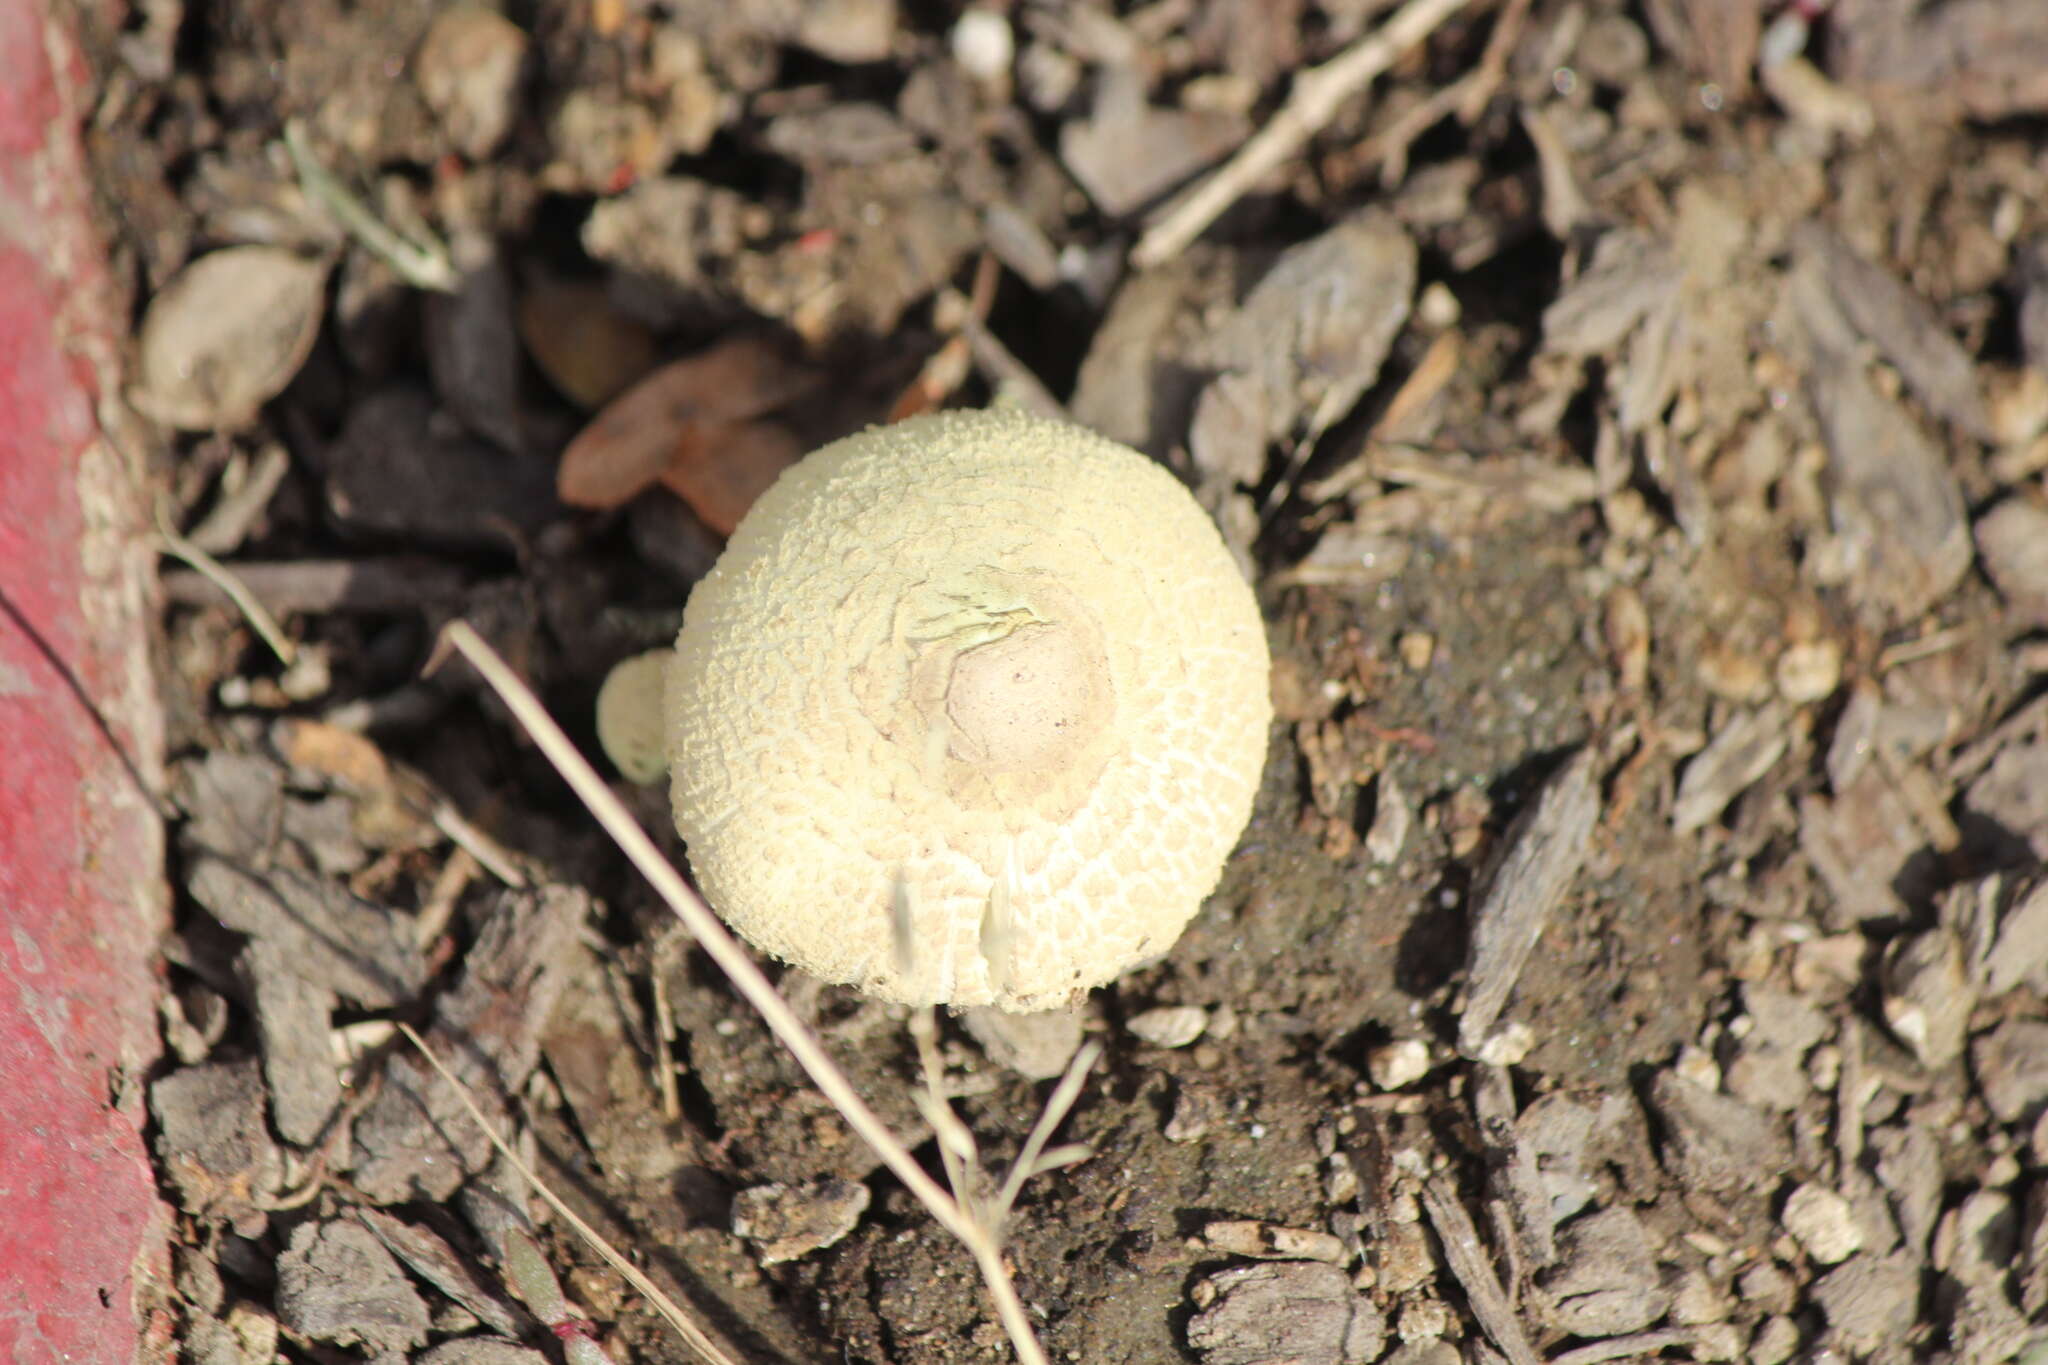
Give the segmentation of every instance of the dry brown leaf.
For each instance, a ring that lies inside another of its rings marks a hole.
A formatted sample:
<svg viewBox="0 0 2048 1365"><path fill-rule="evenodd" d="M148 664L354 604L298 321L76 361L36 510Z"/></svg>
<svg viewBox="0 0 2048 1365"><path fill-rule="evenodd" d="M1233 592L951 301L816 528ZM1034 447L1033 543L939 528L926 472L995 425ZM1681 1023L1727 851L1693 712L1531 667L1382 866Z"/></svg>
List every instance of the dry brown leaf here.
<svg viewBox="0 0 2048 1365"><path fill-rule="evenodd" d="M805 453L801 441L785 427L764 420L726 423L700 422L692 424L679 438L672 462L658 475L660 482L683 499L706 525L722 536L729 536L755 499Z"/></svg>
<svg viewBox="0 0 2048 1365"><path fill-rule="evenodd" d="M613 308L604 286L593 282L558 280L538 275L528 280L518 299L518 330L529 354L553 386L582 409L598 409L656 368L655 344L649 329Z"/></svg>
<svg viewBox="0 0 2048 1365"><path fill-rule="evenodd" d="M783 348L766 336L752 334L725 341L660 368L612 402L568 445L557 473L558 495L566 505L605 510L622 504L679 465L695 467L710 454L727 447L731 428L777 408L815 385L818 375L792 362Z"/></svg>
<svg viewBox="0 0 2048 1365"><path fill-rule="evenodd" d="M138 338L138 382L128 395L136 408L155 419L186 430L240 427L254 418L259 408L284 389L311 351L323 318L328 264L276 246L250 245L217 250L191 263L150 302Z"/></svg>

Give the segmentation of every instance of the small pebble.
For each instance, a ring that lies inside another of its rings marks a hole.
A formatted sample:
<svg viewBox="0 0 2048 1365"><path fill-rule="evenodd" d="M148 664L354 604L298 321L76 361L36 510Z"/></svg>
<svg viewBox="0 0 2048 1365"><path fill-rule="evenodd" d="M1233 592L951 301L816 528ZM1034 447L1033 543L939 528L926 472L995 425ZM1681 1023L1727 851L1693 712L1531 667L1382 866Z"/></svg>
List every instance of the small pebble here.
<svg viewBox="0 0 2048 1365"><path fill-rule="evenodd" d="M1787 1199L1783 1214L1784 1225L1813 1259L1825 1265L1837 1264L1860 1249L1863 1243L1863 1232L1848 1201L1831 1189L1811 1182L1797 1186Z"/></svg>
<svg viewBox="0 0 2048 1365"><path fill-rule="evenodd" d="M870 1203L871 1193L865 1184L828 1177L799 1188L775 1182L743 1190L733 1199L731 1228L735 1234L753 1243L763 1266L793 1260L837 1242L851 1232Z"/></svg>
<svg viewBox="0 0 2048 1365"><path fill-rule="evenodd" d="M2001 1122L2016 1123L2032 1119L2048 1105L2048 1022L2013 1018L1977 1038L1971 1048L1973 1068L1980 1089L1994 1116Z"/></svg>
<svg viewBox="0 0 2048 1365"><path fill-rule="evenodd" d="M1059 110L1072 99L1083 75L1083 64L1051 43L1035 42L1026 47L1018 66L1021 87L1027 103L1042 114Z"/></svg>
<svg viewBox="0 0 2048 1365"><path fill-rule="evenodd" d="M1683 1325L1695 1325L1720 1322L1729 1317L1732 1307L1729 1297L1723 1287L1703 1269L1692 1267L1681 1272L1677 1278L1670 1311L1673 1322Z"/></svg>
<svg viewBox="0 0 2048 1365"><path fill-rule="evenodd" d="M1767 1311L1786 1312L1793 1306L1797 1290L1792 1278L1783 1268L1770 1261L1762 1261L1745 1271L1738 1280L1738 1289L1744 1300L1759 1305Z"/></svg>
<svg viewBox="0 0 2048 1365"><path fill-rule="evenodd" d="M1799 1330L1789 1317L1774 1316L1767 1319L1760 1325L1750 1343L1748 1359L1756 1365L1780 1365L1797 1351L1800 1339Z"/></svg>
<svg viewBox="0 0 2048 1365"><path fill-rule="evenodd" d="M1840 684L1842 664L1841 646L1834 640L1822 640L1789 646L1779 657L1775 671L1778 689L1788 702L1800 704L1822 700L1832 694Z"/></svg>
<svg viewBox="0 0 2048 1365"><path fill-rule="evenodd" d="M1398 1318L1396 1332L1404 1343L1443 1337L1452 1327L1452 1319L1448 1307L1439 1300L1414 1300L1404 1305Z"/></svg>
<svg viewBox="0 0 2048 1365"><path fill-rule="evenodd" d="M1697 678L1705 687L1716 695L1730 700L1744 701L1759 697L1769 685L1769 678L1764 665L1754 654L1723 644L1702 654L1696 665Z"/></svg>
<svg viewBox="0 0 2048 1365"><path fill-rule="evenodd" d="M1734 1323L1720 1322L1700 1325L1695 1331L1691 1349L1694 1359L1701 1361L1731 1361L1743 1358L1743 1330Z"/></svg>
<svg viewBox="0 0 2048 1365"><path fill-rule="evenodd" d="M1431 1069L1427 1045L1419 1040L1408 1039L1394 1042L1372 1049L1367 1058L1368 1072L1375 1085L1383 1092L1399 1089L1423 1077Z"/></svg>
<svg viewBox="0 0 2048 1365"><path fill-rule="evenodd" d="M1378 1285L1388 1295L1404 1294L1429 1281L1436 1273L1427 1233L1419 1223L1391 1223L1371 1244Z"/></svg>
<svg viewBox="0 0 2048 1365"><path fill-rule="evenodd" d="M1587 23L1574 52L1575 65L1590 79L1618 86L1625 84L1646 65L1650 49L1647 37L1640 27L1621 14L1609 14L1595 18Z"/></svg>
<svg viewBox="0 0 2048 1365"><path fill-rule="evenodd" d="M977 80L992 81L1009 74L1014 56L1014 37L1009 21L1001 14L987 9L972 9L962 15L949 35L952 54L963 70Z"/></svg>
<svg viewBox="0 0 2048 1365"><path fill-rule="evenodd" d="M1808 1078L1813 1087L1824 1090L1833 1090L1839 1081L1842 1059L1841 1050L1833 1045L1825 1045L1816 1049L1808 1058Z"/></svg>
<svg viewBox="0 0 2048 1365"><path fill-rule="evenodd" d="M1196 1006L1166 1006L1146 1010L1126 1020L1126 1028L1134 1035L1153 1046L1169 1049L1185 1047L1201 1036L1208 1023L1208 1011Z"/></svg>
<svg viewBox="0 0 2048 1365"><path fill-rule="evenodd" d="M1224 1116L1225 1106L1215 1092L1202 1087L1191 1087L1182 1084L1177 1092L1173 1111L1163 1129L1163 1134L1170 1142L1183 1143L1198 1141Z"/></svg>
<svg viewBox="0 0 2048 1365"><path fill-rule="evenodd" d="M1515 1066L1522 1062L1535 1045L1536 1037L1530 1026L1514 1020L1498 1030L1486 1039L1479 1049L1477 1060L1496 1066Z"/></svg>
<svg viewBox="0 0 2048 1365"><path fill-rule="evenodd" d="M1673 1068L1678 1075L1708 1091L1719 1091L1722 1079L1721 1068L1710 1053L1703 1048L1688 1045L1682 1048Z"/></svg>
<svg viewBox="0 0 2048 1365"><path fill-rule="evenodd" d="M1461 317L1461 305L1456 295L1443 282L1437 281L1425 286L1418 299L1415 316L1424 327L1433 331L1441 331L1457 324Z"/></svg>
<svg viewBox="0 0 2048 1365"><path fill-rule="evenodd" d="M424 102L436 114L457 152L475 161L489 157L508 137L519 112L519 89L530 43L526 33L496 11L480 6L460 5L444 9L430 26L413 61L413 80Z"/></svg>

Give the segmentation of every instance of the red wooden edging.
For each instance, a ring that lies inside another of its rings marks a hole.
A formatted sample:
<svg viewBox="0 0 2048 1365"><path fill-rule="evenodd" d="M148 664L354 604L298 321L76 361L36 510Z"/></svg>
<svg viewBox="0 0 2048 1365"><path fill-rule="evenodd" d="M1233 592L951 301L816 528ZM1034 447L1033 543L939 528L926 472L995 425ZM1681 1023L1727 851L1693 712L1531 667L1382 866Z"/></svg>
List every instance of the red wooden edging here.
<svg viewBox="0 0 2048 1365"><path fill-rule="evenodd" d="M153 961L166 910L159 821L148 792L160 787L160 711L145 647L153 568L137 471L103 439L96 416L99 395L114 383L118 318L87 212L88 188L78 137L84 74L69 36L42 0L0 0L0 1361L87 1365L164 1357L171 1322L163 1313L168 1222L142 1142L143 1081L158 1052Z"/></svg>

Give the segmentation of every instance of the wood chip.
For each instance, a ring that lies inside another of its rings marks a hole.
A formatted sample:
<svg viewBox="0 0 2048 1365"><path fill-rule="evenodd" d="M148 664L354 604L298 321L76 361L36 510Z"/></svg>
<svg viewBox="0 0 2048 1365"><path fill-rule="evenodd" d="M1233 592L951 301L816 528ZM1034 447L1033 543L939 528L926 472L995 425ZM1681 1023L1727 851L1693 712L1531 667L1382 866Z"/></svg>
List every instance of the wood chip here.
<svg viewBox="0 0 2048 1365"><path fill-rule="evenodd" d="M1966 435L1988 443L1992 438L1984 396L1972 361L1929 302L1884 267L1863 257L1832 229L1810 221L1795 227L1792 239L1796 250L1818 270L1834 301L1857 332L1879 349L1923 403Z"/></svg>
<svg viewBox="0 0 2048 1365"><path fill-rule="evenodd" d="M1552 1192L1567 1168L1577 1167L1580 1150L1553 1152L1548 1173L1543 1152L1533 1137L1537 1124L1523 1125L1515 1120L1512 1080L1506 1068L1482 1065L1473 1068L1473 1109L1492 1159L1489 1164L1489 1183L1495 1198L1503 1201L1510 1212L1522 1264L1538 1270L1555 1262L1557 1254L1554 1230L1559 1201ZM1552 1109L1561 1104L1581 1120L1572 1139L1581 1150L1590 1135L1594 1115L1560 1097L1553 1097Z"/></svg>
<svg viewBox="0 0 2048 1365"><path fill-rule="evenodd" d="M1997 997L2031 980L2038 984L2048 966L2048 879L2026 880L1998 877L1992 879L1992 900L1997 904L1995 937L1990 937L1988 946L1977 958L1974 969L1985 998Z"/></svg>
<svg viewBox="0 0 2048 1365"><path fill-rule="evenodd" d="M1187 1342L1206 1365L1271 1365L1282 1360L1300 1365L1356 1365L1379 1358L1385 1345L1386 1323L1378 1307L1353 1289L1346 1274L1335 1266L1316 1262L1296 1261L1232 1267L1208 1276L1196 1284L1193 1296L1198 1311L1187 1325Z"/></svg>
<svg viewBox="0 0 2048 1365"><path fill-rule="evenodd" d="M1652 1082L1650 1101L1662 1123L1665 1137L1663 1154L1666 1166L1685 1184L1711 1194L1752 1187L1769 1189L1783 1177L1791 1156L1790 1145L1778 1120L1735 1099L1710 1091L1667 1070L1659 1073Z"/></svg>
<svg viewBox="0 0 2048 1365"><path fill-rule="evenodd" d="M1475 1224L1458 1198L1434 1180L1427 1180L1419 1187L1422 1203L1442 1245L1445 1262L1465 1292L1472 1311L1489 1340L1506 1356L1511 1365L1536 1365L1540 1358L1521 1326L1512 1303L1494 1271L1490 1256L1480 1241Z"/></svg>
<svg viewBox="0 0 2048 1365"><path fill-rule="evenodd" d="M197 1217L222 1219L240 1227L252 1221L259 1230L267 1220L261 1210L283 1182L283 1154L272 1139L265 1118L265 1086L256 1059L182 1067L150 1084L150 1110L156 1122L155 1150L184 1210Z"/></svg>
<svg viewBox="0 0 2048 1365"><path fill-rule="evenodd" d="M467 576L448 564L418 555L357 560L234 561L226 567L271 613L385 613L412 610L459 600L465 592ZM166 598L176 604L213 607L231 605L231 599L219 584L195 570L168 571L161 577Z"/></svg>
<svg viewBox="0 0 2048 1365"><path fill-rule="evenodd" d="M1089 116L1068 121L1060 128L1060 158L1102 212L1114 219L1135 213L1218 161L1244 140L1250 126L1242 116L1228 111L1163 108L1146 104L1141 77L1131 68L1111 68L1101 73L1101 87Z"/></svg>
<svg viewBox="0 0 2048 1365"><path fill-rule="evenodd" d="M1869 765L1837 798L1807 797L1799 802L1799 836L1801 847L1832 895L1830 923L1834 928L1849 928L1866 921L1904 914L1904 895L1927 889L1925 872L1906 876L1927 841L1897 784L1879 765Z"/></svg>
<svg viewBox="0 0 2048 1365"><path fill-rule="evenodd" d="M1970 1014L1976 1003L1976 991L1966 968L1962 944L1952 930L1942 925L1923 934L1894 941L1882 969L1883 1013L1892 1032L1931 1070L1943 1067L1960 1055L1964 1044Z"/></svg>
<svg viewBox="0 0 2048 1365"><path fill-rule="evenodd" d="M1841 336L1822 311L1833 305L1813 301L1814 290L1795 279L1793 292L1816 345L1806 384L1827 447L1829 496L1835 532L1841 541L1848 586L1854 595L1898 621L1913 618L1944 597L1969 569L1973 548L1960 489L1944 455L1903 408L1879 394L1853 349L1840 349Z"/></svg>
<svg viewBox="0 0 2048 1365"><path fill-rule="evenodd" d="M657 1082L640 1060L649 1053L648 1034L629 985L617 977L607 982L606 965L594 950L578 943L567 950L563 966L570 980L607 986L566 992L542 1036L548 1067L597 1163L611 1179L641 1183L670 1180L693 1153L687 1135L664 1118Z"/></svg>
<svg viewBox="0 0 2048 1365"><path fill-rule="evenodd" d="M1974 1041L1971 1048L1972 1066L1986 1103L2000 1122L2010 1124L2032 1121L2048 1108L2048 1021L2012 1018Z"/></svg>
<svg viewBox="0 0 2048 1365"><path fill-rule="evenodd" d="M195 859L186 882L194 898L227 927L269 943L282 954L298 977L371 1009L393 1008L415 1000L426 979L426 964L412 938L408 917L356 897L337 884L290 868L274 867L260 874L209 853Z"/></svg>
<svg viewBox="0 0 2048 1365"><path fill-rule="evenodd" d="M467 429L506 452L520 455L528 445L523 419L521 357L511 276L490 240L471 231L459 234L451 246L459 277L452 291L430 291L422 302L422 341L437 398Z"/></svg>
<svg viewBox="0 0 2048 1365"><path fill-rule="evenodd" d="M1545 349L1586 358L1611 351L1647 316L1677 297L1681 276L1670 247L1648 233L1631 229L1617 229L1600 238L1589 265L1544 311L1542 324Z"/></svg>
<svg viewBox="0 0 2048 1365"><path fill-rule="evenodd" d="M277 763L261 755L213 751L199 758L180 761L172 770L172 796L189 818L179 831L180 845L186 849L207 851L249 866L261 865L274 855L283 822L285 773Z"/></svg>
<svg viewBox="0 0 2048 1365"><path fill-rule="evenodd" d="M1558 1263L1538 1277L1538 1283L1552 1301L1551 1316L1559 1328L1581 1337L1611 1337L1639 1331L1663 1315L1670 1305L1670 1291L1666 1289L1646 1231L1638 1215L1625 1207L1614 1207L1583 1215L1557 1231Z"/></svg>
<svg viewBox="0 0 2048 1365"><path fill-rule="evenodd" d="M396 1260L372 1232L350 1218L302 1223L292 1234L289 1245L277 1263L277 1303L279 1318L296 1334L344 1346L363 1345L375 1361L402 1359L404 1351L425 1344L431 1323L428 1308Z"/></svg>
<svg viewBox="0 0 2048 1365"><path fill-rule="evenodd" d="M1972 835L1986 853L2005 861L2019 854L2037 861L2048 857L2048 742L2015 745L2002 751L1967 788L1964 805L1979 827Z"/></svg>
<svg viewBox="0 0 2048 1365"><path fill-rule="evenodd" d="M368 396L354 407L338 439L314 453L329 511L344 529L369 536L403 538L415 544L498 549L519 545L560 514L546 457L504 450L452 427L426 392L401 384Z"/></svg>
<svg viewBox="0 0 2048 1365"><path fill-rule="evenodd" d="M1973 532L1978 554L1988 576L2006 600L2011 621L2016 626L2037 626L2048 623L2048 510L2028 496L2018 496L1999 503L1975 522Z"/></svg>
<svg viewBox="0 0 2048 1365"><path fill-rule="evenodd" d="M1856 1256L1820 1279L1813 1289L1813 1299L1827 1320L1830 1335L1848 1350L1858 1354L1870 1353L1885 1343L1903 1340L1918 1319L1922 1268L1910 1256L1898 1255L1887 1257L1865 1254Z"/></svg>
<svg viewBox="0 0 2048 1365"><path fill-rule="evenodd" d="M1692 71L1713 82L1728 100L1739 101L1747 94L1760 40L1762 0L1652 0L1643 8L1661 44L1678 55Z"/></svg>
<svg viewBox="0 0 2048 1365"><path fill-rule="evenodd" d="M1507 833L1477 898L1467 962L1468 998L1459 1026L1459 1051L1474 1057L1479 1056L1548 920L1585 859L1600 807L1600 793L1595 779L1596 755L1587 747L1549 779Z"/></svg>
<svg viewBox="0 0 2048 1365"><path fill-rule="evenodd" d="M462 982L437 1002L435 1020L424 1041L467 1087L480 1108L502 1126L509 1095L516 1093L539 1057L539 1038L566 979L567 945L589 911L588 894L563 886L504 892L468 956ZM388 1059L382 1088L354 1124L352 1163L354 1183L373 1203L390 1204L416 1199L443 1200L490 1159L491 1148L457 1096L425 1060L407 1051Z"/></svg>
<svg viewBox="0 0 2048 1365"><path fill-rule="evenodd" d="M1412 306L1417 272L1418 249L1397 221L1382 211L1370 209L1285 252L1251 290L1240 307L1217 326L1195 359L1199 365L1252 379L1253 391L1233 394L1229 407L1264 422L1264 436L1274 440L1305 424L1311 439L1348 412L1378 377L1382 365Z"/></svg>
<svg viewBox="0 0 2048 1365"><path fill-rule="evenodd" d="M1830 71L1868 94L1879 108L1912 118L1967 116L1990 122L2048 110L2048 33L2032 0L1969 0L1937 6L1900 6L1888 0L1838 0L1829 16L1827 59Z"/></svg>
<svg viewBox="0 0 2048 1365"><path fill-rule="evenodd" d="M1720 818L1730 804L1765 775L1785 753L1789 743L1786 715L1774 705L1757 710L1738 712L1688 764L1673 803L1672 818L1675 833L1689 834Z"/></svg>
<svg viewBox="0 0 2048 1365"><path fill-rule="evenodd" d="M528 1319L487 1286L480 1272L454 1250L445 1239L428 1228L408 1223L380 1210L360 1207L353 1210L353 1217L412 1270L461 1305L491 1330L510 1336L520 1335Z"/></svg>
<svg viewBox="0 0 2048 1365"><path fill-rule="evenodd" d="M329 1031L336 996L328 987L302 978L290 953L270 940L258 939L245 946L236 965L249 991L256 1019L258 1044L262 1050L273 1124L281 1137L303 1148L316 1144L345 1097L331 1053Z"/></svg>

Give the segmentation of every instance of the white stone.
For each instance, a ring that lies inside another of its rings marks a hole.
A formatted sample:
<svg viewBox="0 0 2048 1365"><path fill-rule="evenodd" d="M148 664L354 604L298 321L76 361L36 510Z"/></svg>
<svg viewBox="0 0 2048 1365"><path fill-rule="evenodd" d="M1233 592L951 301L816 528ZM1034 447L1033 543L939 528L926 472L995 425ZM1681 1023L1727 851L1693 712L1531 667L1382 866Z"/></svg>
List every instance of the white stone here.
<svg viewBox="0 0 2048 1365"><path fill-rule="evenodd" d="M1419 1040L1410 1039L1397 1041L1372 1049L1367 1058L1368 1072L1375 1085L1383 1091L1399 1089L1423 1077L1430 1069L1428 1046Z"/></svg>
<svg viewBox="0 0 2048 1365"><path fill-rule="evenodd" d="M1820 700L1832 694L1840 684L1842 665L1841 646L1832 639L1789 646L1777 661L1775 672L1778 690L1790 703L1801 704Z"/></svg>
<svg viewBox="0 0 2048 1365"><path fill-rule="evenodd" d="M1009 72L1014 58L1014 34L1005 15L984 9L972 9L962 15L952 30L950 41L953 57L968 74L979 80L988 81L998 79Z"/></svg>
<svg viewBox="0 0 2048 1365"><path fill-rule="evenodd" d="M1153 1046L1170 1049L1183 1047L1193 1042L1203 1033L1208 1023L1208 1011L1196 1006L1169 1006L1150 1009L1133 1016L1125 1023L1128 1031Z"/></svg>
<svg viewBox="0 0 2048 1365"><path fill-rule="evenodd" d="M1706 1090L1717 1092L1721 1089L1722 1070L1709 1051L1703 1048L1688 1045L1681 1049L1673 1067L1677 1074Z"/></svg>
<svg viewBox="0 0 2048 1365"><path fill-rule="evenodd" d="M1782 1220L1786 1228L1815 1261L1830 1265L1843 1261L1862 1247L1864 1234L1848 1201L1835 1191L1814 1183L1805 1183L1796 1188L1787 1199Z"/></svg>
<svg viewBox="0 0 2048 1365"><path fill-rule="evenodd" d="M1479 1047L1477 1060L1496 1066L1518 1066L1533 1048L1536 1040L1533 1030L1527 1025L1518 1021L1512 1021L1488 1037Z"/></svg>

